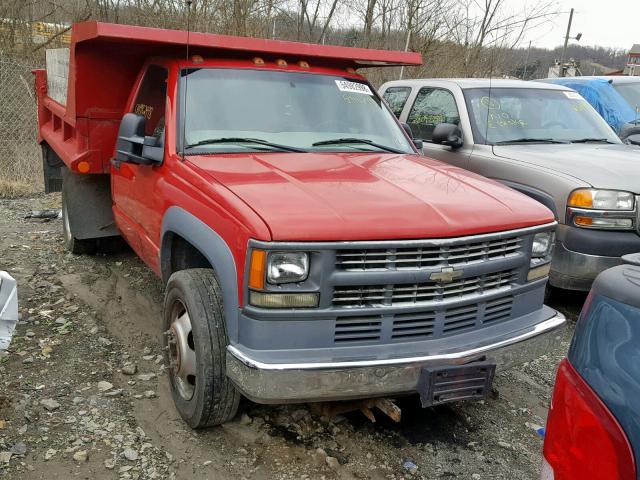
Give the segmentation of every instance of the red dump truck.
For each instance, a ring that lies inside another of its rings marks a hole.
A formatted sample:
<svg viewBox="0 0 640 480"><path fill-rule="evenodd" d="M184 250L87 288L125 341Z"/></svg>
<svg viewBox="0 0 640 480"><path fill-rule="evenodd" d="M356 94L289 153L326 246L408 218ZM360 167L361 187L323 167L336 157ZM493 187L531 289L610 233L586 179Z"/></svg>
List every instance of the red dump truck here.
<svg viewBox="0 0 640 480"><path fill-rule="evenodd" d="M74 25L70 52L50 52L47 70L36 70L39 128L47 186L56 190L55 172L61 171L64 236L67 248L75 253L109 249L122 238L166 284L163 326L170 382L176 408L192 428L222 423L234 417L241 395L260 403L318 402L419 394L424 407L454 400L484 398L496 371L547 352L564 323L564 316L543 304L555 225L552 214L543 205L481 176L420 156L410 135L357 70L364 68L421 64L419 54L234 37L89 22Z"/></svg>

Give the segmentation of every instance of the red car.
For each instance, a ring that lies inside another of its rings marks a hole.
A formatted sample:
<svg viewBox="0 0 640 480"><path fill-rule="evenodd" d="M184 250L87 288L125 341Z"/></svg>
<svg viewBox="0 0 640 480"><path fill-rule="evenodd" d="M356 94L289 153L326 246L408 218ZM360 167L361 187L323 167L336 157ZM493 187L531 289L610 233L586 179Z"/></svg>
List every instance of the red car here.
<svg viewBox="0 0 640 480"><path fill-rule="evenodd" d="M542 479L547 480L635 480L640 478L636 465L636 459L640 453L640 253L622 257L626 264L606 270L597 277L580 316L568 355L560 364L548 418L546 430Z"/></svg>

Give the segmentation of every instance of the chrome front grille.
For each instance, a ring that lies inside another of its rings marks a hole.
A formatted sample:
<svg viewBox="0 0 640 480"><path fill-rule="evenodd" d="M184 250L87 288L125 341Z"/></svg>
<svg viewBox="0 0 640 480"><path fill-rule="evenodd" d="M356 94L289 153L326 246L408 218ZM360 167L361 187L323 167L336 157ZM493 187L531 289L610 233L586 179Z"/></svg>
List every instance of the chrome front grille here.
<svg viewBox="0 0 640 480"><path fill-rule="evenodd" d="M436 309L409 313L398 313L390 315L378 315L347 317L340 317L336 319L334 334L334 343L342 345L375 344L391 342L408 342L439 338L484 328L509 319L511 315L513 296L505 296L486 302L481 302L461 307L440 310Z"/></svg>
<svg viewBox="0 0 640 480"><path fill-rule="evenodd" d="M506 270L477 276L473 276L447 283L430 281L421 283L376 285L334 286L332 304L336 307L354 307L391 306L444 300L463 297L476 294L488 294L501 289L509 287L512 282L516 280L517 270Z"/></svg>
<svg viewBox="0 0 640 480"><path fill-rule="evenodd" d="M478 241L455 245L426 245L395 248L373 248L340 250L336 251L336 269L346 271L385 270L398 270L417 269L438 266L453 266L462 264L503 258L517 255L522 246L522 237L512 237L483 241Z"/></svg>

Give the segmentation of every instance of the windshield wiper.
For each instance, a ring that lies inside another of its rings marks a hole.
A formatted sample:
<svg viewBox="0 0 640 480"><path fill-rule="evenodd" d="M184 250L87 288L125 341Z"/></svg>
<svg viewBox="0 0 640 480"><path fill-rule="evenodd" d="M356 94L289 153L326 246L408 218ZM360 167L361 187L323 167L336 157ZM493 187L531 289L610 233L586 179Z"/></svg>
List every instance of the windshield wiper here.
<svg viewBox="0 0 640 480"><path fill-rule="evenodd" d="M205 139L192 144L187 145L184 149L190 149L195 147L208 145L228 143L250 143L262 145L283 151L296 152L306 152L306 150L295 147L273 143L261 139L240 137L222 137L224 138Z"/></svg>
<svg viewBox="0 0 640 480"><path fill-rule="evenodd" d="M613 144L616 142L612 142L606 138L585 138L581 139L571 140L571 143L587 143L591 142L598 143L606 143Z"/></svg>
<svg viewBox="0 0 640 480"><path fill-rule="evenodd" d="M507 140L495 142L494 144L497 145L518 144L521 143L538 143L561 144L565 144L569 143L568 141L556 140L549 138L518 138L520 139Z"/></svg>
<svg viewBox="0 0 640 480"><path fill-rule="evenodd" d="M379 149L393 153L407 153L400 150L387 146L379 144L367 139L353 138L339 138L329 140L319 141L312 144L312 146L337 145L342 144L348 144L357 143L366 144Z"/></svg>

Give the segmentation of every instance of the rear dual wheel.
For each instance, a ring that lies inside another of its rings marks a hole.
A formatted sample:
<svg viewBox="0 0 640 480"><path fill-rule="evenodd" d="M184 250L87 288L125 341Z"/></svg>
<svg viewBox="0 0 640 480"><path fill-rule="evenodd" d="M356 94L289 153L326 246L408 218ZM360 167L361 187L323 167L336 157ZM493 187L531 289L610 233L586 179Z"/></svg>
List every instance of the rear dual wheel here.
<svg viewBox="0 0 640 480"><path fill-rule="evenodd" d="M221 424L230 420L236 415L241 396L226 375L226 348L228 343L221 291L213 270L209 269L189 269L176 272L170 278L166 289L164 307L165 343L171 390L174 402L181 417L193 428L201 428Z"/></svg>

